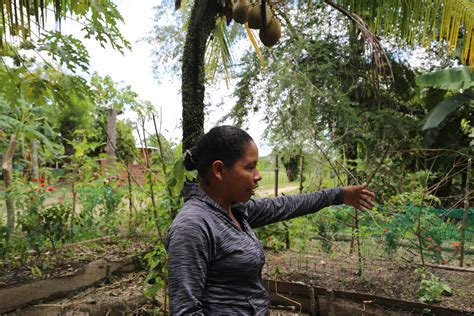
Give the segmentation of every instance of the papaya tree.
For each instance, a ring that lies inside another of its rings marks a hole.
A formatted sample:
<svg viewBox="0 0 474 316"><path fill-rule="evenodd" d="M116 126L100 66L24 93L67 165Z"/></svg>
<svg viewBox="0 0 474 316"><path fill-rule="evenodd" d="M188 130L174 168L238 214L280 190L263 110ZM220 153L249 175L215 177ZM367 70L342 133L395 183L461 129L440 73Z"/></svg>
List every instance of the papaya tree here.
<svg viewBox="0 0 474 316"><path fill-rule="evenodd" d="M23 42L25 47L32 47L28 42L32 42L32 35L38 38L42 38L44 33L50 31L47 27L48 17L53 17L56 25L60 28L61 22L73 15L75 20L81 23L85 38L94 38L103 45L108 43L115 49L122 52L126 49L130 49L130 43L123 37L118 28L118 23L124 21L115 4L111 1L107 0L93 1L57 1L47 0L43 1L21 0L5 0L0 3L0 9L1 13L0 18L0 56L9 51L8 47L13 43L18 42ZM67 44L61 46L66 48Z"/></svg>

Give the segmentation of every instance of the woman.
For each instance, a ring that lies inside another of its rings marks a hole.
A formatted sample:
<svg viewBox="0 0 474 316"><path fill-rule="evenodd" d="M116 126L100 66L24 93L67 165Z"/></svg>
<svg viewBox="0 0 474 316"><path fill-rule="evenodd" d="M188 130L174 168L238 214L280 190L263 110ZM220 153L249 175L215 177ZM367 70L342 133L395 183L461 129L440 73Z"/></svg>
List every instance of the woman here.
<svg viewBox="0 0 474 316"><path fill-rule="evenodd" d="M171 313L175 315L267 315L270 302L269 296L261 281L261 271L265 261L264 251L252 229L258 227L312 213L330 205L345 204L352 205L362 210L372 207L374 194L366 189L366 184L358 186L330 189L319 192L273 198L251 199L262 177L256 167L258 160L258 150L252 139L244 130L231 126L220 126L212 129L200 139L199 144L188 151L185 157L185 167L189 170L198 170L199 185L187 185L184 191L185 205L172 223L167 235L167 248L169 256L169 289Z"/></svg>

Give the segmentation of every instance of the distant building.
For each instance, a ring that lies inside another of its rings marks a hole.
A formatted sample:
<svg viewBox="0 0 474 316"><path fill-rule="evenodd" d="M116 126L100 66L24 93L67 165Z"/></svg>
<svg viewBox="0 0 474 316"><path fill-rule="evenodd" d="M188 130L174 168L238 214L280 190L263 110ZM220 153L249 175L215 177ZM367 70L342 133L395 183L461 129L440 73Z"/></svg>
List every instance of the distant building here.
<svg viewBox="0 0 474 316"><path fill-rule="evenodd" d="M160 148L149 146L145 148L141 146L137 146L138 152L138 158L128 165L128 169L132 177L141 185L146 185L146 158L145 154L146 152L151 165L151 158L153 153L157 152ZM104 175L107 169L107 158L100 158L96 160L98 161L100 168L100 173ZM128 176L127 169L119 164L118 176L120 180L126 180Z"/></svg>

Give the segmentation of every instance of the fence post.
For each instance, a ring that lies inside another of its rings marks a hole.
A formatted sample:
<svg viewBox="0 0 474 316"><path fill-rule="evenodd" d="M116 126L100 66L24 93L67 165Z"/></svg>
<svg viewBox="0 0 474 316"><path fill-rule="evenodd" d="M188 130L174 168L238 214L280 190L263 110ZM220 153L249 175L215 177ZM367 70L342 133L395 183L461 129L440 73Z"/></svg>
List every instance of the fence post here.
<svg viewBox="0 0 474 316"><path fill-rule="evenodd" d="M279 171L278 158L278 154L276 154L275 163L275 193L275 197L278 196L278 187Z"/></svg>
<svg viewBox="0 0 474 316"><path fill-rule="evenodd" d="M303 176L304 166L303 168L304 164L304 157L303 155L299 156L301 157L300 159L301 164L300 169L300 183L299 192L302 193L303 191Z"/></svg>
<svg viewBox="0 0 474 316"><path fill-rule="evenodd" d="M460 254L460 267L463 267L464 256L465 234L465 230L467 226L468 219L469 201L469 196L470 190L469 186L470 180L471 164L472 160L470 157L469 159L466 166L467 170L465 181L465 187L464 206L463 219L461 229L461 233Z"/></svg>

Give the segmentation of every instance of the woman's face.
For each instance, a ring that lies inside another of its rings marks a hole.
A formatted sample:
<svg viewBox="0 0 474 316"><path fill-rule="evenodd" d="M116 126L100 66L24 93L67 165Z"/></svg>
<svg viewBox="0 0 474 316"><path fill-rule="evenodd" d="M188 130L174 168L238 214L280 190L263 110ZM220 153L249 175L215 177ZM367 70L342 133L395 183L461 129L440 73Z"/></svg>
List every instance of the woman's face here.
<svg viewBox="0 0 474 316"><path fill-rule="evenodd" d="M244 202L248 201L255 192L258 182L263 178L257 169L258 155L258 149L254 142L250 141L247 145L243 156L230 168L225 168L225 175L223 183L229 199L232 203Z"/></svg>

